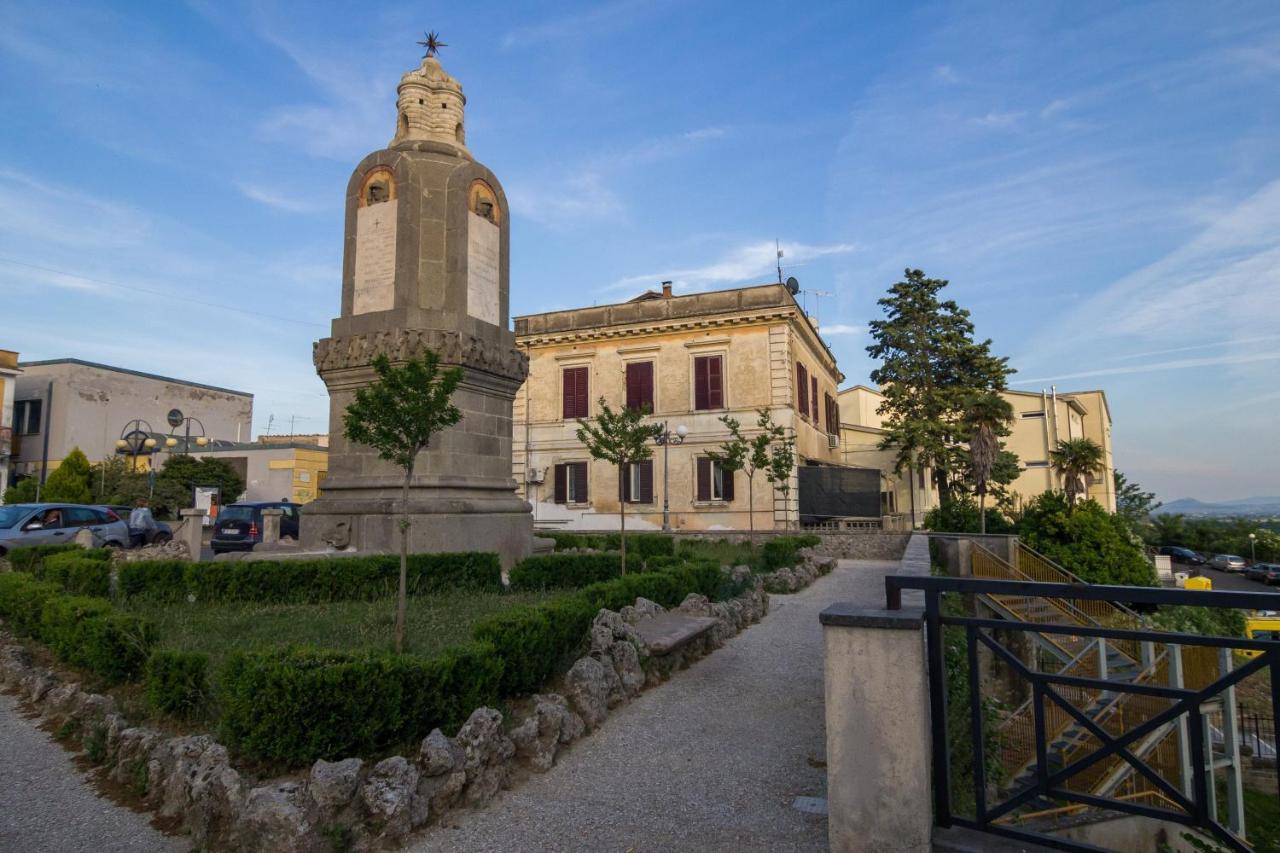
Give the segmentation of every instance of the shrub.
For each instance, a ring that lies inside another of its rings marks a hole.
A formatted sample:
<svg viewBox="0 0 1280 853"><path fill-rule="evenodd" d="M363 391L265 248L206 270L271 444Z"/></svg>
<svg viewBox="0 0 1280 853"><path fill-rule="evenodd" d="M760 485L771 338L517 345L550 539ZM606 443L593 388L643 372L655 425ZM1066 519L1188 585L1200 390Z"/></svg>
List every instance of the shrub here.
<svg viewBox="0 0 1280 853"><path fill-rule="evenodd" d="M531 556L518 563L510 572L511 589L526 590L565 587L580 587L619 576L621 572L621 554L609 553L594 554L548 554Z"/></svg>
<svg viewBox="0 0 1280 853"><path fill-rule="evenodd" d="M968 533L978 534L981 529L981 515L976 501L968 495L960 495L952 498L949 502L926 513L923 524L928 530L937 532ZM995 507L986 506L986 534L1009 534L1014 532L1014 524Z"/></svg>
<svg viewBox="0 0 1280 853"><path fill-rule="evenodd" d="M0 573L0 616L15 634L26 637L38 637L40 633L42 612L46 601L64 594L63 590L55 584L36 580L31 574L22 572Z"/></svg>
<svg viewBox="0 0 1280 853"><path fill-rule="evenodd" d="M106 598L110 592L110 562L84 557L75 552L46 556L38 576L43 580L59 584L67 591L75 595L82 595Z"/></svg>
<svg viewBox="0 0 1280 853"><path fill-rule="evenodd" d="M1079 502L1070 511L1062 493L1046 492L1028 503L1018 526L1018 533L1025 543L1089 583L1150 586L1155 582L1153 568L1146 558L1141 544L1131 534L1123 518L1109 513L1094 500Z"/></svg>
<svg viewBox="0 0 1280 853"><path fill-rule="evenodd" d="M391 554L340 558L197 563L178 561L153 561L128 564L120 570L120 590L127 597L138 596L170 601L184 599L189 593L202 602L314 603L347 600L371 600L394 593L398 580L398 557ZM410 555L408 567L408 587L410 595L425 595L453 589L502 590L501 567L497 554L470 552Z"/></svg>
<svg viewBox="0 0 1280 853"><path fill-rule="evenodd" d="M628 547L642 557L670 557L675 555L675 538L669 535L656 533L641 533L628 536Z"/></svg>
<svg viewBox="0 0 1280 853"><path fill-rule="evenodd" d="M155 627L149 622L139 617L114 610L105 599L73 596L55 596L46 599L41 615L39 638L67 663L85 668L114 682L136 679L142 672L156 638Z"/></svg>
<svg viewBox="0 0 1280 853"><path fill-rule="evenodd" d="M7 557L14 571L22 572L37 573L41 566L44 559L50 555L83 550L80 546L73 544L60 544L58 545L45 545L23 546L16 547L9 551Z"/></svg>
<svg viewBox="0 0 1280 853"><path fill-rule="evenodd" d="M799 536L778 536L766 542L763 548L763 561L765 570L770 571L785 567L794 566L799 560L798 552L801 548L819 545L822 540L817 536L809 535Z"/></svg>
<svg viewBox="0 0 1280 853"><path fill-rule="evenodd" d="M553 540L555 544L555 550L569 550L587 547L584 543L584 537L579 534L555 531L535 531L535 536Z"/></svg>
<svg viewBox="0 0 1280 853"><path fill-rule="evenodd" d="M433 728L457 729L475 707L496 704L504 663L484 643L454 647L430 659L407 656L338 653L303 647L234 654L222 670L219 693L224 737L236 750L258 759L298 765L357 754L375 754L422 736Z"/></svg>
<svg viewBox="0 0 1280 853"><path fill-rule="evenodd" d="M145 693L148 703L159 711L185 718L197 716L203 709L209 696L208 673L208 656L202 653L176 650L158 650L152 654L146 665L144 676Z"/></svg>

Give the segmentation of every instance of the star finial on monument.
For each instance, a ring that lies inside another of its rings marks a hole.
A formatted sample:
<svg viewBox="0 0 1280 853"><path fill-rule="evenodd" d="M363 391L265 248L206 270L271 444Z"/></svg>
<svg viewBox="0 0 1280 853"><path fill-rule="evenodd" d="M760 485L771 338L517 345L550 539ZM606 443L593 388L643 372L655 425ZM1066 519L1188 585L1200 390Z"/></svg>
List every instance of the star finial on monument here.
<svg viewBox="0 0 1280 853"><path fill-rule="evenodd" d="M437 55L440 47L449 46L440 40L440 34L433 31L425 33L426 39L416 43L425 47L426 51L424 58L429 58Z"/></svg>

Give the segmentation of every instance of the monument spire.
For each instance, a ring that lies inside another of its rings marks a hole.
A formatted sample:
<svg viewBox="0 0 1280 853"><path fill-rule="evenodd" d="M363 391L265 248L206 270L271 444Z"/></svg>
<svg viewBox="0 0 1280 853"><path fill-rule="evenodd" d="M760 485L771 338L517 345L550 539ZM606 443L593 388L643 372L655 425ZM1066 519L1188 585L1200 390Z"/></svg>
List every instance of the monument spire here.
<svg viewBox="0 0 1280 853"><path fill-rule="evenodd" d="M448 45L441 41L439 32L430 31L417 43L426 49L420 67L407 72L398 85L397 127L389 147L403 147L418 142L444 143L469 157L465 144L464 111L466 100L460 83L445 71L437 56L439 49Z"/></svg>

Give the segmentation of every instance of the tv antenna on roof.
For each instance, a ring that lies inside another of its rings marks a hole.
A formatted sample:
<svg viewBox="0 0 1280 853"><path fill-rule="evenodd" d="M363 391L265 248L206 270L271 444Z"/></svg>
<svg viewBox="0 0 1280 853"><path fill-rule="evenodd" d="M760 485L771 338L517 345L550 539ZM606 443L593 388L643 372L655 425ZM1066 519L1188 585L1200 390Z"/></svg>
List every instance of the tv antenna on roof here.
<svg viewBox="0 0 1280 853"><path fill-rule="evenodd" d="M834 295L833 293L828 291L815 290L810 292L814 295L815 299L814 324L820 327L820 301L821 297Z"/></svg>
<svg viewBox="0 0 1280 853"><path fill-rule="evenodd" d="M784 254L777 239L775 239L775 244L777 263L778 284L783 284L782 270L781 265L781 259L783 258Z"/></svg>

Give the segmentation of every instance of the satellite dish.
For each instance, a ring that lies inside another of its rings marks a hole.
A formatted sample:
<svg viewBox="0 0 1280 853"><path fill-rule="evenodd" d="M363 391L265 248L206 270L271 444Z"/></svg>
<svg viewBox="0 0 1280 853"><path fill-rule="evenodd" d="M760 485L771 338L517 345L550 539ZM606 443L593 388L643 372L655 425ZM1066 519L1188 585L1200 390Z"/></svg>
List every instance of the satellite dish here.
<svg viewBox="0 0 1280 853"><path fill-rule="evenodd" d="M793 295L797 294L800 290L799 281L794 277L790 277L786 279L785 285L789 293Z"/></svg>
<svg viewBox="0 0 1280 853"><path fill-rule="evenodd" d="M167 415L167 421L171 427L178 428L176 427L181 426L185 419L183 412L181 410L174 408L169 411Z"/></svg>

